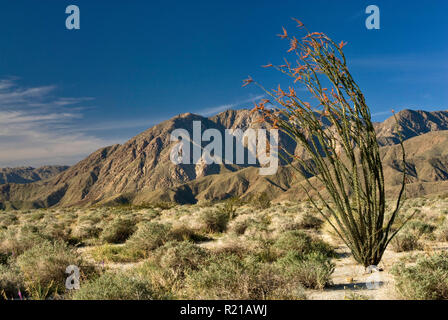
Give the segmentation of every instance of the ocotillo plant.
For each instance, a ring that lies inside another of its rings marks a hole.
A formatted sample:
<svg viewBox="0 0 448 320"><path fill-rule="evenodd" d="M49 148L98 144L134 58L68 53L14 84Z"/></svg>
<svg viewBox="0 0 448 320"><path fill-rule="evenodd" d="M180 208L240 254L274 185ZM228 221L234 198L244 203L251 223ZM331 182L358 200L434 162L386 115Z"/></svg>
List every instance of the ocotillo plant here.
<svg viewBox="0 0 448 320"><path fill-rule="evenodd" d="M293 84L285 91L280 86L275 90L267 90L251 78L244 80L243 86L253 82L261 87L272 99L265 99L256 104L254 110L258 110L263 116L262 120L270 123L294 139L305 151L303 156L288 154L294 161L295 167L304 178L302 186L309 199L350 249L355 260L365 266L378 265L387 246L400 228L392 228L397 216L403 199L406 175L405 164L405 153L399 129L398 131L402 151L403 173L401 188L394 209L390 212L386 212L386 198L383 171L376 134L371 119L371 115L363 94L349 72L344 54L342 49L347 43L337 44L325 34L316 32L310 33L299 20L294 19L306 34L301 40L293 36L289 36L285 28L279 37L290 40L289 52L293 55L296 62L292 63L285 59L284 65L275 65L269 64L263 67L271 67L290 77ZM298 95L297 85L307 90L310 101L317 101L315 106Z"/></svg>

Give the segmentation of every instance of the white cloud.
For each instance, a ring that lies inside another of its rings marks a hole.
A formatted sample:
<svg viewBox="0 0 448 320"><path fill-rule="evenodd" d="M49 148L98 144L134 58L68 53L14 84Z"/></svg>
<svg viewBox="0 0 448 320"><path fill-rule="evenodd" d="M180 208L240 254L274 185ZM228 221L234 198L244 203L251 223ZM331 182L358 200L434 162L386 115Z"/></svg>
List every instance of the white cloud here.
<svg viewBox="0 0 448 320"><path fill-rule="evenodd" d="M81 102L91 100L91 98L68 98L54 97L55 86L46 86L26 88L20 87L15 79L0 80L0 167L11 166L21 166L25 165L36 166L48 164L73 164L97 149L112 144L112 142L80 132L75 133L70 130L76 128L76 124L83 116L78 105Z"/></svg>

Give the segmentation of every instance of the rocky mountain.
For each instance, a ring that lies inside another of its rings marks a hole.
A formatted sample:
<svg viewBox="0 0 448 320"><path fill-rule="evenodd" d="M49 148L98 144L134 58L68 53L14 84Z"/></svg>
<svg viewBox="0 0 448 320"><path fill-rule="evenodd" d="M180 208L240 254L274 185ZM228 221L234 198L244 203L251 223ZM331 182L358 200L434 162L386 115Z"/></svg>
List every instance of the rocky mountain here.
<svg viewBox="0 0 448 320"><path fill-rule="evenodd" d="M34 182L48 179L68 169L68 166L60 166L54 165L52 166L45 166L38 168L29 167L7 168L0 168L0 184L14 183L18 184L22 184Z"/></svg>
<svg viewBox="0 0 448 320"><path fill-rule="evenodd" d="M416 111L407 109L399 112L396 116L400 127L403 128L402 135L404 140L433 131L439 131L448 130L448 111L435 111L431 112L419 110ZM396 131L397 122L393 116L381 123L378 123L376 128L377 132L378 142L382 145L389 145L399 143L399 138Z"/></svg>
<svg viewBox="0 0 448 320"><path fill-rule="evenodd" d="M176 201L182 203L189 203L201 200L221 199L234 195L245 197L265 191L277 199L296 199L303 195L294 171L289 165L281 166L275 176L259 176L257 165L253 166L231 164L209 165L202 161L195 164L185 164L175 165L170 160L170 152L174 143L170 139L170 134L176 129L183 129L193 136L193 121L201 121L201 130L214 129L222 133L227 129L236 129L259 128L258 114L245 110L229 110L209 118L189 113L182 114L159 124L145 131L121 145L115 145L98 150L82 161L48 180L23 185L12 183L0 185L0 208L26 208L60 206L84 206L96 204L121 203L144 203L158 201ZM447 190L448 172L448 130L448 111L431 112L404 110L396 115L403 131L408 158L410 177L407 194L414 195L443 192ZM399 150L397 145L398 139L394 130L396 123L393 117L375 125L380 143L388 189L393 192L399 184ZM295 143L282 134L279 145L293 152L298 152ZM210 143L202 142L201 148Z"/></svg>

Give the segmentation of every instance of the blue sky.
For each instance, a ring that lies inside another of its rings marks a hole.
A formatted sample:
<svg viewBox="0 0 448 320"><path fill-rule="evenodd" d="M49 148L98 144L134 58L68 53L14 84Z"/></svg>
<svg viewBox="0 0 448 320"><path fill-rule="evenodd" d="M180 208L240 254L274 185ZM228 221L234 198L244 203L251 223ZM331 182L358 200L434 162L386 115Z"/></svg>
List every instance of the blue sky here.
<svg viewBox="0 0 448 320"><path fill-rule="evenodd" d="M325 32L336 41L347 41L346 53L352 73L364 92L375 119L379 121L389 116L391 109L399 110L405 108L432 110L447 110L448 51L446 14L448 10L447 0L415 1L382 0L306 1L294 0L158 1L44 0L1 1L0 10L0 166L55 164L72 164L99 147L122 142L156 123L180 113L191 112L208 115L230 108L252 107L252 100L263 94L256 87L241 87L241 80L250 75L269 87L275 87L283 79L277 72L259 67L269 62L280 63L287 55L287 44L276 36L283 26L292 31L296 29L291 17L300 18L311 31ZM65 29L65 8L71 4L79 5L81 13L81 30ZM381 30L367 30L365 26L365 8L371 4L378 5L381 15Z"/></svg>

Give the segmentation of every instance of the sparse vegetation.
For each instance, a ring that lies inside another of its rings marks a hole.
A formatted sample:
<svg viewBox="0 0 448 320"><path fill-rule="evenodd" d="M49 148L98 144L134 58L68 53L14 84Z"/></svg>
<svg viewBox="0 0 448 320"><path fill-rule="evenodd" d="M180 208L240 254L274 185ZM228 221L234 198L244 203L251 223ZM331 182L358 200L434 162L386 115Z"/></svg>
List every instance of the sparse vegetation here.
<svg viewBox="0 0 448 320"><path fill-rule="evenodd" d="M309 202L293 202L271 203L268 208L257 210L251 201L238 204L236 216L232 219L222 209L223 201L205 206L201 205L179 206L164 210L151 207L99 207L84 209L57 209L22 211L6 211L13 224L0 231L0 297L10 299L42 299L46 298L71 299L303 299L323 294L333 288L332 283L340 257L326 240L329 234ZM432 281L441 275L435 271L430 272L416 262L433 253L427 247L435 247L442 239L438 236L446 223L444 209L448 204L448 200L432 199L424 201L412 199L406 202L403 209L409 217L417 207L421 210L406 227L406 231L396 237L392 243L391 249L410 252L399 259L403 268L411 268L413 276L419 274L428 291L434 291ZM79 265L82 277L79 291L65 290L65 269L69 264ZM401 269L398 283L407 293L414 289L407 281L407 269ZM94 231L81 239L76 237L80 226L87 226ZM346 292L340 290L342 298L354 299L364 297L362 293L347 296ZM417 249L425 249L416 254ZM413 270L415 264L421 266Z"/></svg>
<svg viewBox="0 0 448 320"><path fill-rule="evenodd" d="M433 255L429 257L422 257L418 259L415 265L411 266L407 266L402 263L396 265L392 271L395 277L396 284L396 288L403 298L409 299L426 300L433 300L448 299L448 254L445 252Z"/></svg>

